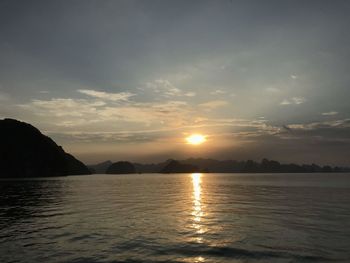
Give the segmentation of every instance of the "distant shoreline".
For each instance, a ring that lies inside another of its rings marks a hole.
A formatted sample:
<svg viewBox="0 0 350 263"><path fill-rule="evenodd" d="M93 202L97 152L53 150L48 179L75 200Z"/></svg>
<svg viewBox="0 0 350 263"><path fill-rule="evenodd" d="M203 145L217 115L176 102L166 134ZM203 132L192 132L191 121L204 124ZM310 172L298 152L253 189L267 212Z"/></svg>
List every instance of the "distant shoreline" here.
<svg viewBox="0 0 350 263"><path fill-rule="evenodd" d="M203 174L214 175L212 174L226 175L230 174L235 175L269 175L288 175L292 175L300 174L298 175L307 174L318 174L322 175L327 174L349 174L350 177L350 172L303 172L305 173L299 172L292 172L280 173L274 172L276 173L260 172L253 173L223 172L218 173L220 172L204 173L197 172L193 173L144 173L122 174L108 174L104 173L98 174L87 174L75 175L53 176L49 176L27 177L0 177L0 181L14 181L37 180L41 180L46 179L48 178L53 180L61 178L72 177L98 176L101 175L101 176L105 176L105 175L113 177L114 176L123 176L128 175L126 176L148 175L166 175L164 176L171 175L179 175L184 174L182 175L195 174Z"/></svg>
<svg viewBox="0 0 350 263"><path fill-rule="evenodd" d="M334 167L327 165L322 166L315 164L303 164L301 165L292 163L288 164L281 164L280 162L264 158L260 163L252 160L243 161L229 160L220 161L220 160L196 158L191 158L184 160L176 160L170 159L160 163L143 164L124 161L115 162L107 161L94 165L87 165L87 166L92 174L105 174L142 173L162 173L166 174L171 173L343 173L350 172L350 168L346 167Z"/></svg>

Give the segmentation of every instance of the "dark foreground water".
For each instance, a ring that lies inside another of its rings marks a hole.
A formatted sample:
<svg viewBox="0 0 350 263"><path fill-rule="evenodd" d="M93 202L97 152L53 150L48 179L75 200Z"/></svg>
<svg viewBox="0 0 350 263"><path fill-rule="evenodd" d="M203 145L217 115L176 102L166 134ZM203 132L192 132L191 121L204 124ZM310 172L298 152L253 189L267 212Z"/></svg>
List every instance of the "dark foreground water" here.
<svg viewBox="0 0 350 263"><path fill-rule="evenodd" d="M0 180L0 262L202 262L350 262L350 174L193 174L162 175L156 174L145 174L141 175L98 175L60 178L21 180Z"/></svg>

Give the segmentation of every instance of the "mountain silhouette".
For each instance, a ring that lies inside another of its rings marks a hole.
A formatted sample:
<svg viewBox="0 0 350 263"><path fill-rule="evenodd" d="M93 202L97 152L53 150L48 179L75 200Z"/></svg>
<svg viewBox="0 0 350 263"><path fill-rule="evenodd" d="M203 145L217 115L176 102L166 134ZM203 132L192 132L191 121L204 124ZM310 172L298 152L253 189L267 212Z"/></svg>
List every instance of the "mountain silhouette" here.
<svg viewBox="0 0 350 263"><path fill-rule="evenodd" d="M107 169L106 173L109 174L131 174L136 173L136 170L133 164L129 162L125 161L120 161L115 163L114 163Z"/></svg>
<svg viewBox="0 0 350 263"><path fill-rule="evenodd" d="M350 167L341 167L321 166L314 164L303 164L301 165L292 163L288 164L281 164L280 162L264 158L260 163L252 160L243 161L229 160L221 160L197 158L191 158L184 160L177 160L169 159L163 162L157 163L141 164L143 163L132 163L137 173L183 173L187 172L216 173L315 173L328 172L326 173L335 172L350 172ZM101 165L108 165L111 161L107 161L96 165L90 165L90 170ZM95 173L104 173L103 171Z"/></svg>
<svg viewBox="0 0 350 263"><path fill-rule="evenodd" d="M185 164L175 160L171 160L161 171L160 169L160 173L189 173L198 172L199 170L197 166L190 164Z"/></svg>
<svg viewBox="0 0 350 263"><path fill-rule="evenodd" d="M106 173L107 170L113 163L109 160L107 161L93 165L87 165L87 166L92 174L102 174Z"/></svg>
<svg viewBox="0 0 350 263"><path fill-rule="evenodd" d="M165 161L160 163L152 163L148 164L134 163L132 164L134 165L137 172L142 173L157 173L159 172L172 161L174 161L171 159L169 159Z"/></svg>
<svg viewBox="0 0 350 263"><path fill-rule="evenodd" d="M32 177L55 176L75 175L90 174L88 168L81 162L71 155L67 153L50 138L42 134L38 129L27 123L18 121L13 119L4 119L0 121L0 177Z"/></svg>
<svg viewBox="0 0 350 263"><path fill-rule="evenodd" d="M226 173L303 173L326 172L349 172L350 168L344 167L321 166L314 164L281 164L280 162L264 158L260 163L252 160L243 161L229 160L221 160L197 158L191 158L184 160L167 160L166 162L147 164L133 163L138 173L179 173L183 172Z"/></svg>
<svg viewBox="0 0 350 263"><path fill-rule="evenodd" d="M281 164L280 162L264 158L261 162L257 162L252 160L243 161L229 160L217 160L211 159L193 158L188 159L180 161L181 163L194 165L198 167L201 171L205 172L222 173L300 173L335 172L349 172L350 169L346 167L341 167L321 166L314 164L301 164L301 165L292 163L288 164Z"/></svg>

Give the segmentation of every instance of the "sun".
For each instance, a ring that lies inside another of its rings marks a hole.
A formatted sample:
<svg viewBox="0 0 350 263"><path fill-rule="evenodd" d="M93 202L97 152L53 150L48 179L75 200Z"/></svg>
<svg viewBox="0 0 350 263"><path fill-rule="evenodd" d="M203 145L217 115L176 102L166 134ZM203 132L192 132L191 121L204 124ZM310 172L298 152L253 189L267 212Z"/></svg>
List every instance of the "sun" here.
<svg viewBox="0 0 350 263"><path fill-rule="evenodd" d="M186 138L187 143L190 144L195 145L199 145L205 142L206 140L206 136L204 136L200 134L193 134L187 137Z"/></svg>

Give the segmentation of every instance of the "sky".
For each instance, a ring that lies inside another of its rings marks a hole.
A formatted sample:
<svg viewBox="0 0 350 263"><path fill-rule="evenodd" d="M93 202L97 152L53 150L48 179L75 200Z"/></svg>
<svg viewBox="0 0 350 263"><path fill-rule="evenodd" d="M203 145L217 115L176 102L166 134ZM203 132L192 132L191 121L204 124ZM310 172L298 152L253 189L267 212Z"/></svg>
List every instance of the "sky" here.
<svg viewBox="0 0 350 263"><path fill-rule="evenodd" d="M243 160L268 158L286 162L350 165L350 71L350 1L289 1L285 0L247 1L224 0L210 1L182 0L112 1L31 1L1 0L0 7L0 118L14 118L31 123L85 163L95 163L107 160L126 160L142 162L158 162L169 158L182 159L190 157ZM197 146L186 144L185 138L195 132L206 136L207 142Z"/></svg>

